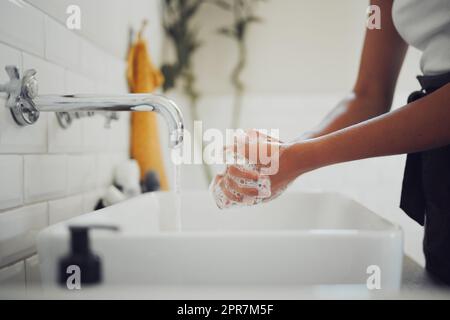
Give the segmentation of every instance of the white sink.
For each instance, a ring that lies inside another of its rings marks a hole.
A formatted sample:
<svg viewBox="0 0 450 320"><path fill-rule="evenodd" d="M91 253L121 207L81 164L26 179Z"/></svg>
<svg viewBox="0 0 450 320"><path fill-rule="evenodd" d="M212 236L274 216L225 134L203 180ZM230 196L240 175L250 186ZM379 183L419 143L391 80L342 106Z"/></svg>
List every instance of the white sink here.
<svg viewBox="0 0 450 320"><path fill-rule="evenodd" d="M91 244L93 251L101 256L103 267L104 285L188 286L193 285L241 286L286 286L333 285L337 284L366 286L368 277L367 268L374 265L380 268L381 289L399 289L403 255L401 230L359 204L337 194L301 193L291 192L270 203L251 208L247 207L223 211L217 209L208 192L183 192L181 202L182 232L176 232L176 196L171 193L159 193L144 195L112 207L76 218L47 228L38 236L38 251L41 263L41 272L45 286L56 286L57 265L59 258L66 254L69 248L68 225L89 225L98 223L117 226L122 230L118 234L105 231L91 231Z"/></svg>

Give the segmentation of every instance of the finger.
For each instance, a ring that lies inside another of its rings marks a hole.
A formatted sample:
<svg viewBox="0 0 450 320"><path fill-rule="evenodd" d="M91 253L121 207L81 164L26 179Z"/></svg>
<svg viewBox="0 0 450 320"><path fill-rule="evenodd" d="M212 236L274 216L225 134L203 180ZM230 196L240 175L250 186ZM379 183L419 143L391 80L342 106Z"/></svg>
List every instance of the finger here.
<svg viewBox="0 0 450 320"><path fill-rule="evenodd" d="M238 142L233 144L225 146L223 149L223 154L226 156L231 157L234 163L237 154L245 158L247 158L247 151L249 148L248 143L242 143Z"/></svg>
<svg viewBox="0 0 450 320"><path fill-rule="evenodd" d="M220 188L221 186L222 191L229 200L240 203L241 201L242 203L242 196L236 195L234 194L230 191L225 179L222 179L220 183Z"/></svg>
<svg viewBox="0 0 450 320"><path fill-rule="evenodd" d="M248 135L247 132L243 130L238 130L232 137L233 141L230 141L229 145L225 146L224 151L239 154L245 157L246 157L246 150L248 149L248 145L252 143L256 143L257 141L257 136L254 132L250 132Z"/></svg>
<svg viewBox="0 0 450 320"><path fill-rule="evenodd" d="M235 166L230 166L227 171L227 175L228 174L234 177L239 181L240 179L244 179L254 181L258 181L259 177L259 176L258 172L254 171L244 170L239 168ZM242 183L243 184L246 182Z"/></svg>
<svg viewBox="0 0 450 320"><path fill-rule="evenodd" d="M248 140L244 143L236 144L233 149L233 152L245 158L248 163L255 165L261 165L261 161L265 161L264 159L267 157L275 157L279 154L280 146L280 142L268 136L254 136L248 136ZM231 150L229 148L229 153Z"/></svg>
<svg viewBox="0 0 450 320"><path fill-rule="evenodd" d="M248 206L252 206L256 204L257 204L258 200L257 201L257 197L245 196L244 195L242 202L244 204Z"/></svg>
<svg viewBox="0 0 450 320"><path fill-rule="evenodd" d="M256 129L249 129L245 131L245 132L248 137L249 141L256 143L260 141L272 141L272 137L269 136Z"/></svg>
<svg viewBox="0 0 450 320"><path fill-rule="evenodd" d="M258 196L258 189L254 188L243 187L241 186L233 180L234 179L227 176L224 178L228 181L225 182L228 186L230 188L242 195L247 196L255 197Z"/></svg>
<svg viewBox="0 0 450 320"><path fill-rule="evenodd" d="M214 190L215 186L219 184L220 180L223 179L223 175L216 175L211 182L209 186L209 190Z"/></svg>
<svg viewBox="0 0 450 320"><path fill-rule="evenodd" d="M244 131L248 137L249 141L255 143L262 143L260 142L267 143L277 143L281 141L279 139L264 133L259 130L255 129L248 129Z"/></svg>
<svg viewBox="0 0 450 320"><path fill-rule="evenodd" d="M223 150L223 160L225 164L230 165L236 164L237 161L236 156L236 155L233 150L234 148L233 144L228 146L225 146Z"/></svg>

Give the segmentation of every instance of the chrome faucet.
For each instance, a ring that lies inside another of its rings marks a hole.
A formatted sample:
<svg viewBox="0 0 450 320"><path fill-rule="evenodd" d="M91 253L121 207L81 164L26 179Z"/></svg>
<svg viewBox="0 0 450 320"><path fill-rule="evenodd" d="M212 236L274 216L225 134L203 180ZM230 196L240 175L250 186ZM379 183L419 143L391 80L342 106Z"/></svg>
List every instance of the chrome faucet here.
<svg viewBox="0 0 450 320"><path fill-rule="evenodd" d="M158 112L166 121L169 128L170 148L178 147L183 141L184 122L182 113L175 103L163 96L151 94L146 94L104 95L38 95L38 83L35 70L27 70L21 79L17 66L8 66L5 68L10 80L7 84L0 84L0 92L5 92L8 94L6 105L11 111L13 117L17 124L24 126L34 124L39 118L40 112L50 112L63 113L104 111L108 112Z"/></svg>

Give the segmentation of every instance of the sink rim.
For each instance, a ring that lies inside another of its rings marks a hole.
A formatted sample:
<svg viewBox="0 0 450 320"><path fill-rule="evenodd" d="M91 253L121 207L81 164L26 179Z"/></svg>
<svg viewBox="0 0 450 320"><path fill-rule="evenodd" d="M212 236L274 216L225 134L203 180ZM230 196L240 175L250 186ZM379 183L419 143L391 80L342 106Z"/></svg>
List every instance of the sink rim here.
<svg viewBox="0 0 450 320"><path fill-rule="evenodd" d="M333 229L325 228L297 229L293 228L289 229L270 228L264 229L237 229L233 230L225 229L201 229L189 228L185 230L178 231L174 230L148 230L144 233L138 232L130 232L126 229L113 234L101 231L94 231L91 236L97 239L106 238L143 238L150 239L163 238L167 239L180 238L210 238L233 237L246 237L250 238L267 237L328 237L326 236L354 238L363 236L368 237L390 237L394 238L403 236L403 229L397 224L386 219L352 198L338 192L331 192L288 190L285 195L299 194L309 196L325 196L340 197L355 203L377 217L385 223L385 227L378 229L339 228ZM114 209L125 206L129 203L148 197L156 198L160 206L161 197L171 197L176 194L174 191L161 191L159 192L144 194L104 209L87 213L73 218L47 227L39 232L38 237L53 237L57 238L64 236L68 233L68 226L73 225L86 225L95 224L88 220L93 217L98 217L104 214L108 217L108 214ZM199 190L187 190L181 193L184 195L195 194L202 195L207 193L207 191ZM121 221L111 221L111 224L116 224L120 226ZM158 215L164 214L164 212L159 212ZM283 201L281 197L278 201Z"/></svg>
<svg viewBox="0 0 450 320"><path fill-rule="evenodd" d="M298 238L308 237L323 238L330 237L353 238L370 237L375 238L379 237L385 239L387 237L391 238L402 237L404 231L399 227L395 225L392 228L384 230L339 229L314 229L292 230L277 230L273 229L261 230L211 230L199 231L195 230L181 231L150 231L146 234L140 233L129 233L120 231L113 234L100 231L96 231L90 235L97 240L106 239L121 239L125 238L130 239L173 239L184 238L194 239L245 238L281 238L285 237ZM40 232L39 237L43 236L51 238L58 238L69 235L68 226L72 224L68 223L62 223L48 227Z"/></svg>

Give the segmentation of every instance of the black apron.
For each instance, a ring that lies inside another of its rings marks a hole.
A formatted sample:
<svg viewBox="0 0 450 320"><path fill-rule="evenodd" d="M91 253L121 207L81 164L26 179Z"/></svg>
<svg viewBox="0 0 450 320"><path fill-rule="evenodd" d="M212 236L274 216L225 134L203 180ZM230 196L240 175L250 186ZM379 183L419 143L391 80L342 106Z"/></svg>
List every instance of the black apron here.
<svg viewBox="0 0 450 320"><path fill-rule="evenodd" d="M423 247L426 260L426 269L433 276L450 285L450 145L439 148L407 155L401 198L400 208L418 223L425 227L425 234L423 242ZM408 103L422 98L450 82L450 73L433 76L421 76L417 77L423 90L412 93L408 99ZM448 106L450 111L450 101Z"/></svg>

